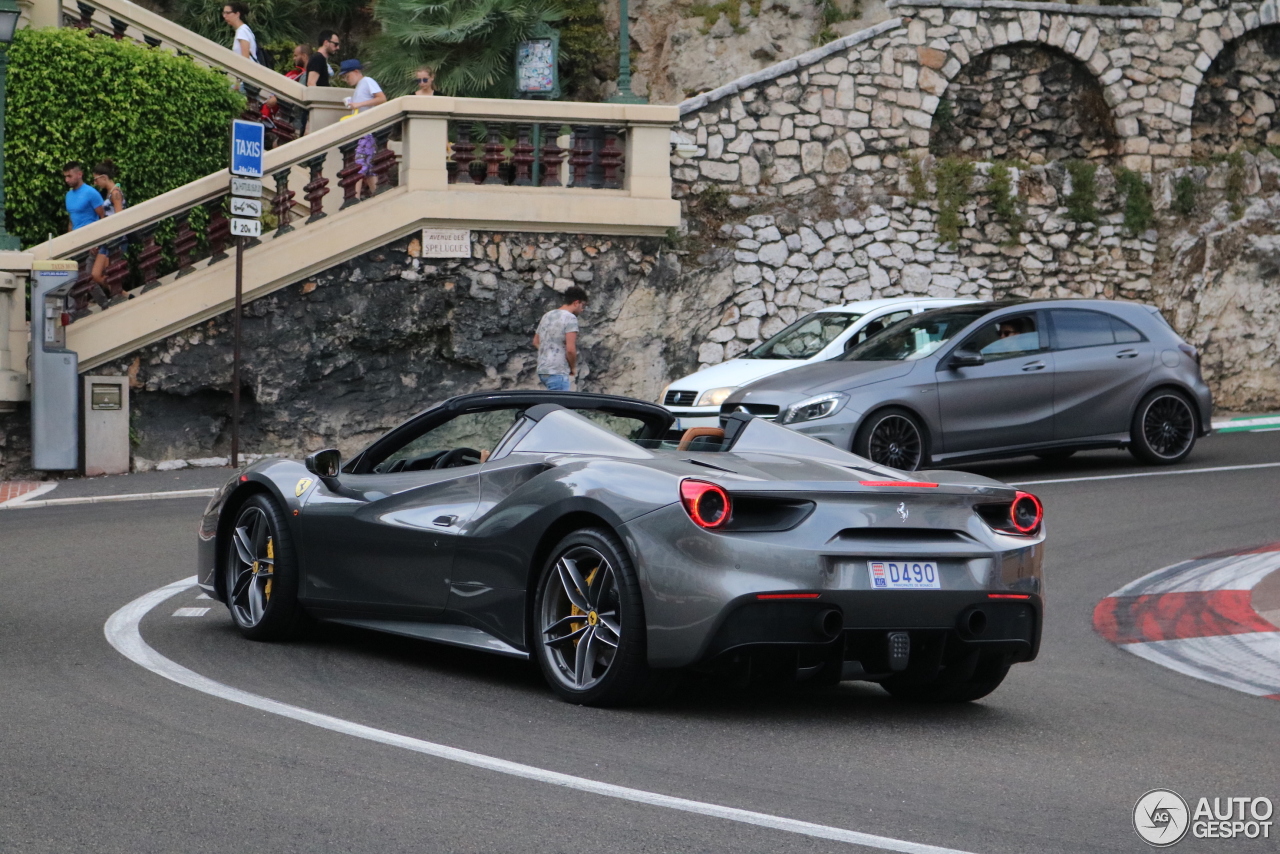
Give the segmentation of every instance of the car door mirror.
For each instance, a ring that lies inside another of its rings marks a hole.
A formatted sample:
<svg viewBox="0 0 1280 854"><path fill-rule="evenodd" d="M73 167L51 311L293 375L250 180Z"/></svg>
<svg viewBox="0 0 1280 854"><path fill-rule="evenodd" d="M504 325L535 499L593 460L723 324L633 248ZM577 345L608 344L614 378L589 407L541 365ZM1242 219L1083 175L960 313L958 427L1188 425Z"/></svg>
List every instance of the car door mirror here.
<svg viewBox="0 0 1280 854"><path fill-rule="evenodd" d="M328 480L337 478L340 471L341 459L340 452L336 449L325 449L309 455L304 459L304 464L308 471L323 479Z"/></svg>
<svg viewBox="0 0 1280 854"><path fill-rule="evenodd" d="M985 358L981 353L970 350L958 349L952 355L948 363L948 368L953 369L965 367L982 366L985 362Z"/></svg>

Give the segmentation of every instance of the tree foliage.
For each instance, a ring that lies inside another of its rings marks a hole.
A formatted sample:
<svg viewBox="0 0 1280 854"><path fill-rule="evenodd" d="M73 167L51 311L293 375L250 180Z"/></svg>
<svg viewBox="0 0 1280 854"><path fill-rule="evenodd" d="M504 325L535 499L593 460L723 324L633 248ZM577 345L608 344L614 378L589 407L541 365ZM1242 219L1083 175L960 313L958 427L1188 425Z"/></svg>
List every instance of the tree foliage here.
<svg viewBox="0 0 1280 854"><path fill-rule="evenodd" d="M251 9L247 21L260 45L273 52L277 70L290 68L289 55L294 45L302 42L316 48L318 33L325 28L337 31L343 39L342 56L358 56L359 46L356 41L367 34L372 24L369 6L364 0L245 0ZM225 5L224 0L170 0L166 13L187 28L216 42L231 46L233 33L220 14Z"/></svg>
<svg viewBox="0 0 1280 854"><path fill-rule="evenodd" d="M107 157L119 167L119 181L132 205L227 167L229 123L244 107L244 98L232 91L227 77L172 54L72 29L19 30L10 49L4 153L8 229L29 246L67 229L61 167L70 160L80 160L88 167Z"/></svg>
<svg viewBox="0 0 1280 854"><path fill-rule="evenodd" d="M508 97L512 94L515 49L518 42L530 38L539 24L560 21L566 14L559 0L378 0L374 17L382 25L383 33L370 41L367 51L372 73L391 98L412 91L414 70L423 63L437 69L436 88L441 94L478 97Z"/></svg>

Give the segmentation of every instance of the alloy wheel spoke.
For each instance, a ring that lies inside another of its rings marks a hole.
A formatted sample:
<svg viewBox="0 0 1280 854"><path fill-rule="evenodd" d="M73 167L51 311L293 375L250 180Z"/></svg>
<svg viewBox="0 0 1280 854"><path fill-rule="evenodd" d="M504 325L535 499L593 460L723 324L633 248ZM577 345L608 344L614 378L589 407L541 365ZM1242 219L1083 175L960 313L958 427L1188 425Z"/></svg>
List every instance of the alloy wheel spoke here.
<svg viewBox="0 0 1280 854"><path fill-rule="evenodd" d="M233 541L239 560L250 567L254 561L253 551L249 531L247 527L237 527L234 532Z"/></svg>
<svg viewBox="0 0 1280 854"><path fill-rule="evenodd" d="M584 612L592 610L585 591L588 587L583 581L575 562L567 557L563 557L556 567L564 590L571 603Z"/></svg>
<svg viewBox="0 0 1280 854"><path fill-rule="evenodd" d="M262 585L258 583L256 578L249 584L248 597L251 621L255 626L262 618L265 607Z"/></svg>
<svg viewBox="0 0 1280 854"><path fill-rule="evenodd" d="M595 635L594 627L589 626L583 638L578 644L576 650L574 671L576 686L581 688L592 678L594 669Z"/></svg>
<svg viewBox="0 0 1280 854"><path fill-rule="evenodd" d="M602 561L598 571L595 586L587 591L592 610L599 611L604 597L611 589L613 585L613 569L607 561Z"/></svg>
<svg viewBox="0 0 1280 854"><path fill-rule="evenodd" d="M580 628L568 634L546 639L543 643L547 646L554 646L575 640L579 640L590 630L590 626L585 625ZM582 620L581 616L575 619Z"/></svg>
<svg viewBox="0 0 1280 854"><path fill-rule="evenodd" d="M620 624L617 620L616 612L607 614L603 613L599 614L600 625L602 625L616 638L620 639L621 635Z"/></svg>
<svg viewBox="0 0 1280 854"><path fill-rule="evenodd" d="M229 598L233 603L239 601L253 578L253 573L251 569L246 568L240 572L235 581L232 592Z"/></svg>
<svg viewBox="0 0 1280 854"><path fill-rule="evenodd" d="M543 629L543 634L549 634L574 623L584 623L586 618L582 615L574 615L572 614L561 618ZM559 637L552 640L562 640L564 637Z"/></svg>

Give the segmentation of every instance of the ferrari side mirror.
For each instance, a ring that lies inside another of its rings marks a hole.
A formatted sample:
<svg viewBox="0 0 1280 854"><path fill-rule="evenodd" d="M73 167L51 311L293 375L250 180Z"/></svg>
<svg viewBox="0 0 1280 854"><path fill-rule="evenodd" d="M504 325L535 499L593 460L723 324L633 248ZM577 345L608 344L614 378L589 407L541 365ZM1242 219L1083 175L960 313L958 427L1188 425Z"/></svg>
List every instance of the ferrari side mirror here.
<svg viewBox="0 0 1280 854"><path fill-rule="evenodd" d="M325 449L308 455L303 462L307 470L323 479L329 479L336 478L340 471L341 460L340 453L337 449Z"/></svg>
<svg viewBox="0 0 1280 854"><path fill-rule="evenodd" d="M953 353L948 363L948 368L954 369L964 367L980 366L985 364L985 358L981 353L969 350L958 349Z"/></svg>

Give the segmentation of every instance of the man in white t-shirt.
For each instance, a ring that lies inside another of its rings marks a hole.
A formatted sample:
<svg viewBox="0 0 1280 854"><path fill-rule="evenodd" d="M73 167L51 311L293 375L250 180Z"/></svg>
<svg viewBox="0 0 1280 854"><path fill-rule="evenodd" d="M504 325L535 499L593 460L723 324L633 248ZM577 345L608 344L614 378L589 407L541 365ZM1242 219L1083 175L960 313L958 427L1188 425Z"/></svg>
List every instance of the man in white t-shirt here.
<svg viewBox="0 0 1280 854"><path fill-rule="evenodd" d="M256 38L252 30L245 21L249 13L248 6L238 0L234 0L223 5L222 13L224 20L234 31L233 51L257 63L258 57Z"/></svg>
<svg viewBox="0 0 1280 854"><path fill-rule="evenodd" d="M348 85L354 87L354 92L351 97L344 99L344 104L356 114L386 102L387 98L377 81L364 74L362 63L357 59L348 59L341 62L339 73ZM369 134L359 140L355 153L356 162L362 167L361 173L364 177L363 184L368 195L372 195L376 188L376 177L373 171L372 161L376 152L376 144L373 135Z"/></svg>
<svg viewBox="0 0 1280 854"><path fill-rule="evenodd" d="M577 371L577 338L579 329L578 316L584 311L589 297L581 287L573 286L564 291L564 305L546 313L541 319L532 342L538 351L537 373L544 387L554 391L571 391L571 379Z"/></svg>

